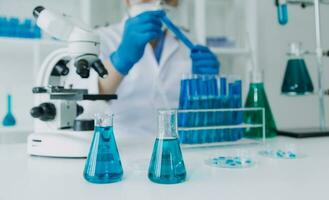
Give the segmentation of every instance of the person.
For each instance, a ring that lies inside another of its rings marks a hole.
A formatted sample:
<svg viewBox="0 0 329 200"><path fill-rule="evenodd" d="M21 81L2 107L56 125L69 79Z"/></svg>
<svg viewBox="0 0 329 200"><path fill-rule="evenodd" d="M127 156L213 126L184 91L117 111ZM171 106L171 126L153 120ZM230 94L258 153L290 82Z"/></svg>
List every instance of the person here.
<svg viewBox="0 0 329 200"><path fill-rule="evenodd" d="M156 134L157 128L157 110L163 108L177 108L180 89L180 81L184 74L219 74L219 70L220 64L216 56L205 46L196 45L192 50L187 49L177 38L164 28L161 19L165 14L164 11L153 9L157 0L125 0L128 10L128 15L120 23L106 27L101 28L97 31L101 38L101 59L109 72L109 76L105 79L99 79L98 90L99 94L117 94L119 99L108 103L110 111L116 114L115 121L115 127L118 133L116 134ZM166 6L178 6L180 0L164 0Z"/></svg>

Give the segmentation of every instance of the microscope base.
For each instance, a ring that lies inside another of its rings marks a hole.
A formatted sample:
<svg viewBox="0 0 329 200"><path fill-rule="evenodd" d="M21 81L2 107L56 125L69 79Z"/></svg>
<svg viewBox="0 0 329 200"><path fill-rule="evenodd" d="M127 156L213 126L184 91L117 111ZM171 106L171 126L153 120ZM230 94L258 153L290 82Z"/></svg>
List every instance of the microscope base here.
<svg viewBox="0 0 329 200"><path fill-rule="evenodd" d="M27 147L27 151L29 155L36 156L55 157L64 158L86 158L88 154L91 142L93 131L89 132L77 132L70 130L66 130L46 133L48 132L42 133L32 133L28 138Z"/></svg>

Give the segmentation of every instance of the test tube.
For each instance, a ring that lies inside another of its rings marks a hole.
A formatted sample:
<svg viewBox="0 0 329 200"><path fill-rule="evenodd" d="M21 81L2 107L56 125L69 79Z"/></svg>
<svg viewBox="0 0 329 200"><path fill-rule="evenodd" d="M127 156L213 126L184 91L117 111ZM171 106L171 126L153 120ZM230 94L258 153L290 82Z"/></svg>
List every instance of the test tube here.
<svg viewBox="0 0 329 200"><path fill-rule="evenodd" d="M18 36L19 28L19 19L15 17L16 18L12 17L14 18L10 18L9 21L10 26L9 29L9 36L12 37L18 37L19 35Z"/></svg>
<svg viewBox="0 0 329 200"><path fill-rule="evenodd" d="M4 32L6 24L6 18L2 16L0 16L0 36L4 36Z"/></svg>
<svg viewBox="0 0 329 200"><path fill-rule="evenodd" d="M188 96L187 94L187 100L185 109L188 110L199 110L200 108L200 103L198 98L200 94L200 87L199 80L197 75L185 75L186 85ZM189 127L195 127L199 126L200 122L199 121L199 113L194 111L192 111L188 113L184 113L186 120L186 126ZM191 144L199 143L198 142L198 131L187 131L181 134L185 134L185 139L186 143Z"/></svg>
<svg viewBox="0 0 329 200"><path fill-rule="evenodd" d="M179 103L179 110L186 110L190 108L189 103L189 82L190 80L184 77L181 81L181 85ZM183 128L185 128L189 126L189 122L188 115L187 113L178 113L178 127ZM189 134L185 131L179 131L179 138L181 143L186 143L187 141L187 134Z"/></svg>
<svg viewBox="0 0 329 200"><path fill-rule="evenodd" d="M211 110L215 109L216 102L216 98L219 94L219 89L218 85L219 81L218 80L218 76L211 75L209 76L208 85L208 92L209 90L208 99L208 105L207 109L211 109ZM212 111L211 111L207 113L208 118L208 122L207 125L210 126L216 126L216 112ZM210 143L216 142L216 138L217 132L216 130L209 130L208 133L207 142Z"/></svg>
<svg viewBox="0 0 329 200"><path fill-rule="evenodd" d="M226 76L222 76L220 79L220 95L222 96L226 96L227 94L227 78Z"/></svg>
<svg viewBox="0 0 329 200"><path fill-rule="evenodd" d="M228 77L224 75L220 78L220 91L219 104L221 109L224 109L229 108L229 100L227 92L228 85L227 82ZM229 113L227 112L221 112L219 113L220 125L229 125ZM225 130L219 130L219 132L220 138L219 136L220 141L219 142L227 141L228 140L229 130L227 129L223 129Z"/></svg>
<svg viewBox="0 0 329 200"><path fill-rule="evenodd" d="M235 85L234 81L231 80L229 84L229 90L228 101L228 105L227 103L228 108L236 108L235 101L234 89ZM228 118L228 125L236 125L236 117L235 119L236 114L235 111L230 111L227 116ZM237 136L237 133L235 129L230 129L229 131L228 140L231 141L232 141L236 140Z"/></svg>
<svg viewBox="0 0 329 200"><path fill-rule="evenodd" d="M236 100L236 108L242 108L242 81L241 79L237 79L234 84L233 92L235 96ZM236 124L239 125L243 123L243 112L237 112L236 115ZM239 139L243 138L244 132L244 130L243 129L239 129L237 130L238 138Z"/></svg>
<svg viewBox="0 0 329 200"><path fill-rule="evenodd" d="M191 118L190 117L191 121L193 127L201 127L202 123L202 118L199 116L202 116L200 112L199 112L201 105L200 106L201 101L201 97L199 96L192 96L190 100L191 102L191 109L195 110L190 114ZM197 130L195 131L190 131L189 134L190 138L190 142L191 144L195 144L202 143L202 131Z"/></svg>
<svg viewBox="0 0 329 200"><path fill-rule="evenodd" d="M282 25L286 25L288 22L288 11L287 0L276 0L277 11L279 24Z"/></svg>

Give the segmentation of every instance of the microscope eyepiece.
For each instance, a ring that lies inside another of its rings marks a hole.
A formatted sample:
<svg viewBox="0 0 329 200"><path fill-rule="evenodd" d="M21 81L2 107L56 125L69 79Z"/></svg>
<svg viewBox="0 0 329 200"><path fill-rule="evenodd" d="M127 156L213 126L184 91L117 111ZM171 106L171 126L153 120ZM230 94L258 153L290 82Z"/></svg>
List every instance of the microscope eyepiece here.
<svg viewBox="0 0 329 200"><path fill-rule="evenodd" d="M37 19L42 11L46 9L42 6L37 6L33 11L33 16Z"/></svg>
<svg viewBox="0 0 329 200"><path fill-rule="evenodd" d="M68 61L62 60L60 60L54 67L54 68L51 74L53 76L66 76L68 75L70 71L68 67L67 66Z"/></svg>
<svg viewBox="0 0 329 200"><path fill-rule="evenodd" d="M82 60L78 60L75 64L76 69L76 73L82 78L89 78L90 74L90 70L89 65L87 60L81 59Z"/></svg>
<svg viewBox="0 0 329 200"><path fill-rule="evenodd" d="M101 78L106 78L108 74L108 72L103 64L101 60L96 60L96 61L92 63L91 67L96 71Z"/></svg>

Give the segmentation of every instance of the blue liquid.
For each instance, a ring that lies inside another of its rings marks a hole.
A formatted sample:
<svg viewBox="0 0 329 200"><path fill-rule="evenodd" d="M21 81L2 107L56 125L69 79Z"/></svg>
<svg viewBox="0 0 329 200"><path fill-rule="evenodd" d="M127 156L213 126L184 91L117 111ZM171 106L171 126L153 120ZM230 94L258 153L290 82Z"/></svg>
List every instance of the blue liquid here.
<svg viewBox="0 0 329 200"><path fill-rule="evenodd" d="M234 82L229 84L229 95L231 103L230 108L241 108L242 106L241 95L242 97L242 85L241 81L236 81ZM231 117L232 121L228 124L231 125L238 125L242 123L243 118L244 117L240 115L243 113L234 111L232 112L231 113ZM229 139L229 141L236 141L240 139L242 135L243 129L232 129L231 132Z"/></svg>
<svg viewBox="0 0 329 200"><path fill-rule="evenodd" d="M178 39L183 42L184 46L185 44L191 51L194 47L194 45L182 31L174 24L173 23L167 16L164 16L162 19L163 23L166 25L169 30L173 32Z"/></svg>
<svg viewBox="0 0 329 200"><path fill-rule="evenodd" d="M186 171L179 142L176 138L164 139L158 139L157 137L154 147L150 164L148 174L148 178L152 181L156 183L163 184L175 184L183 182L186 180Z"/></svg>
<svg viewBox="0 0 329 200"><path fill-rule="evenodd" d="M227 94L227 81L226 77L221 77L220 80L220 95L222 96L226 96Z"/></svg>
<svg viewBox="0 0 329 200"><path fill-rule="evenodd" d="M9 95L7 97L7 113L4 118L2 122L3 126L8 127L17 125L16 124L16 120L12 112L12 97L13 96Z"/></svg>
<svg viewBox="0 0 329 200"><path fill-rule="evenodd" d="M16 17L10 17L12 18L5 17L1 17L0 15L0 37L9 37L28 38L41 38L41 30L37 25L33 24L31 19L25 19L24 21L20 22L20 20Z"/></svg>
<svg viewBox="0 0 329 200"><path fill-rule="evenodd" d="M116 182L121 180L123 175L123 171L121 162L113 131L113 127L96 127L93 139L88 157L86 163L84 173L84 178L88 181L92 183L103 184Z"/></svg>
<svg viewBox="0 0 329 200"><path fill-rule="evenodd" d="M286 25L288 22L288 8L287 4L281 4L283 5L278 5L277 9L278 15L278 20L280 25Z"/></svg>

